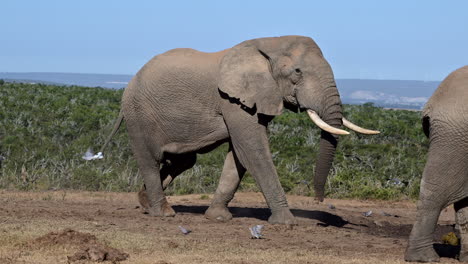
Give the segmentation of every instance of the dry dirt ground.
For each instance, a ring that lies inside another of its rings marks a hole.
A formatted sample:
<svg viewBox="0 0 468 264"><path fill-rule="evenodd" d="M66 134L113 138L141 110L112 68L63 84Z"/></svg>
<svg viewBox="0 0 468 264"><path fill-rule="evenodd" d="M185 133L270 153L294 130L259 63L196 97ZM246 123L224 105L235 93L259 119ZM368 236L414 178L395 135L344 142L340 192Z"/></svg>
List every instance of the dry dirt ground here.
<svg viewBox="0 0 468 264"><path fill-rule="evenodd" d="M268 224L267 219L270 213L261 194L257 193L238 193L230 206L234 219L226 223L213 222L204 218L203 214L210 202L211 196L201 195L172 196L168 199L178 214L172 218L155 218L142 213L138 205L135 193L74 192L68 191L42 192L16 192L0 190L0 263L92 263L96 261L104 261L124 263L270 263L404 263L403 256L411 226L415 218L415 203L410 201L396 202L344 200L326 199L324 203L315 204L311 197L287 196L294 215L298 218L299 225L292 227ZM452 207L443 211L435 237L435 247L444 257L441 261L447 263L459 263L455 258L457 247L440 243L442 235L454 230L454 215ZM262 239L252 239L248 228L258 224L264 225ZM184 236L178 226L188 229L192 232ZM368 218L362 214L371 210L373 212Z"/></svg>

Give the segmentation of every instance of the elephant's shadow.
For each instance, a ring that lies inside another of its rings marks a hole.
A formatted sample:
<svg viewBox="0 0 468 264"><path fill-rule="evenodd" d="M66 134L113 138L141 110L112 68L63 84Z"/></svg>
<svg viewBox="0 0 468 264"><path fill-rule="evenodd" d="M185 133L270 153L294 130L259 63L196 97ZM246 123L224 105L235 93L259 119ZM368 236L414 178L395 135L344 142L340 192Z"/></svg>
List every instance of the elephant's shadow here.
<svg viewBox="0 0 468 264"><path fill-rule="evenodd" d="M373 231L378 231L378 235L382 235L386 237L404 238L408 237L411 230L412 225L390 226L388 227L393 227L387 230L376 227L372 225L361 224L357 224L347 221L341 217L324 211L312 210L290 209L294 216L304 218L315 220L319 221L318 225L323 226L330 226L348 229L354 229L355 227L362 227L371 234L376 235L368 229L373 229ZM266 221L271 214L270 209L266 208L231 207L228 207L234 218L239 217L253 218ZM434 248L440 257L453 258L457 258L460 252L460 246L455 246L438 243L434 243ZM209 206L198 206L174 205L173 208L177 213L204 214L208 207ZM433 239L437 240L444 234L455 231L453 225L438 225ZM398 228L396 233L392 228ZM362 228L357 229L362 231Z"/></svg>
<svg viewBox="0 0 468 264"><path fill-rule="evenodd" d="M341 217L327 212L313 210L313 211L298 209L290 209L294 216L298 217L311 219L315 220L320 221L319 225L326 226L343 227L348 224L355 225L345 220ZM258 208L236 207L229 207L229 209L232 214L234 218L239 217L255 218L257 219L267 221L271 213L270 209L266 208ZM209 206L196 206L174 205L173 209L178 213L204 214L208 207Z"/></svg>
<svg viewBox="0 0 468 264"><path fill-rule="evenodd" d="M440 257L452 258L455 259L459 257L461 247L459 245L455 246L446 244L439 243L435 243L433 246L435 250Z"/></svg>

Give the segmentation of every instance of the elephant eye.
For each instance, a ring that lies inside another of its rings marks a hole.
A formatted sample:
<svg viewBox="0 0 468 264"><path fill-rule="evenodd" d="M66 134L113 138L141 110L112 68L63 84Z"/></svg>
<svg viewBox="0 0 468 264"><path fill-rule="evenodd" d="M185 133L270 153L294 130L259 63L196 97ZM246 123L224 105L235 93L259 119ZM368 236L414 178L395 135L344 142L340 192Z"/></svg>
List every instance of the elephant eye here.
<svg viewBox="0 0 468 264"><path fill-rule="evenodd" d="M295 86L302 78L302 73L301 69L297 68L294 69L295 74L291 74L290 77L291 81Z"/></svg>

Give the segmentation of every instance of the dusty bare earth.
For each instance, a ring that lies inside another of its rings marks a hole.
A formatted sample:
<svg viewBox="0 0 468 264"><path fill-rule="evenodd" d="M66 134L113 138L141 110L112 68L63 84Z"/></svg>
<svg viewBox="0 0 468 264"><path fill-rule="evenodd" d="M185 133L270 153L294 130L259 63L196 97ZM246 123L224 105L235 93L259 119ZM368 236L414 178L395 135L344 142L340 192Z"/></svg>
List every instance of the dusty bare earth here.
<svg viewBox="0 0 468 264"><path fill-rule="evenodd" d="M290 227L270 225L266 221L270 213L260 193L238 193L230 206L235 218L228 223L218 223L205 219L203 214L210 202L211 196L193 195L168 197L178 215L172 218L154 218L142 213L138 205L135 193L73 192L67 191L43 192L13 192L0 190L0 263L93 263L99 261L126 263L157 263L161 264L178 263L367 263L404 263L403 256L411 226L415 218L415 204L409 201L397 202L341 200L326 199L323 204L315 204L310 197L289 196L288 201L299 222L298 226ZM442 235L455 230L453 208L446 208L442 214L435 238L436 248L443 256L442 263L459 263L455 258L457 247L440 243ZM265 239L252 239L248 228L258 224L264 225L263 234ZM179 225L191 231L187 236L182 233ZM368 217L361 214L371 209L373 213Z"/></svg>

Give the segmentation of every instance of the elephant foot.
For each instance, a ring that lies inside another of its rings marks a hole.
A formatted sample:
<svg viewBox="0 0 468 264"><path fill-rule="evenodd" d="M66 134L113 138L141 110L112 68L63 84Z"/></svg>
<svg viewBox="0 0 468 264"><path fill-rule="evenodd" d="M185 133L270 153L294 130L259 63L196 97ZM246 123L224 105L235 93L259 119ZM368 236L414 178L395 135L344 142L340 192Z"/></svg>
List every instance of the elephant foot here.
<svg viewBox="0 0 468 264"><path fill-rule="evenodd" d="M421 249L413 249L407 248L406 252L405 253L405 261L412 262L439 262L440 258L431 245L430 247L426 247Z"/></svg>
<svg viewBox="0 0 468 264"><path fill-rule="evenodd" d="M176 214L165 198L162 202L161 200L161 205L159 206L150 207L150 202L147 195L146 188L143 186L141 190L138 193L138 200L142 208L143 213L147 213L151 216L157 216L172 217Z"/></svg>
<svg viewBox="0 0 468 264"><path fill-rule="evenodd" d="M468 252L460 252L459 259L460 262L468 262Z"/></svg>
<svg viewBox="0 0 468 264"><path fill-rule="evenodd" d="M276 210L272 210L272 214L267 221L271 224L278 224L293 225L297 225L297 222L295 218L289 209L290 208L283 208L285 209Z"/></svg>
<svg viewBox="0 0 468 264"><path fill-rule="evenodd" d="M161 205L159 206L155 206L147 208L147 210L150 216L165 217L173 217L177 214L169 204L165 198L161 203Z"/></svg>
<svg viewBox="0 0 468 264"><path fill-rule="evenodd" d="M217 206L211 205L207 210L205 213L205 217L208 219L215 221L225 222L230 220L233 218L227 207L223 205L215 205Z"/></svg>

